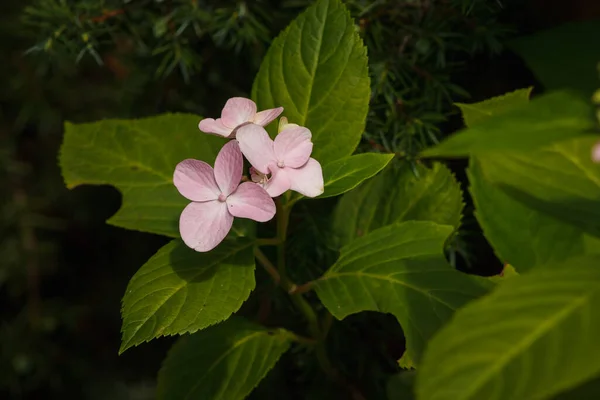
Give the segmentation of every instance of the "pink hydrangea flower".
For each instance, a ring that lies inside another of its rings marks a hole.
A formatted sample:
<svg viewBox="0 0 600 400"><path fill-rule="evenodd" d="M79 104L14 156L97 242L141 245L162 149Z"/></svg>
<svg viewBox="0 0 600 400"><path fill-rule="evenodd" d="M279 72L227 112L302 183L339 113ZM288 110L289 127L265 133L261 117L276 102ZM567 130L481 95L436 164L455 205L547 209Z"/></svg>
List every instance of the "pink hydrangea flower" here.
<svg viewBox="0 0 600 400"><path fill-rule="evenodd" d="M597 163L600 163L600 142L599 142L593 147L592 152L592 160Z"/></svg>
<svg viewBox="0 0 600 400"><path fill-rule="evenodd" d="M323 175L320 163L310 156L313 146L311 139L312 135L309 129L292 124L288 124L272 141L265 129L257 125L247 125L238 129L237 136L241 151L255 169L253 180L260 182L272 198L278 196L290 189L298 192L308 197L315 197L323 193L324 189ZM270 178L266 178L267 174L271 174Z"/></svg>
<svg viewBox="0 0 600 400"><path fill-rule="evenodd" d="M176 167L173 180L174 184L182 195L192 201L183 211L180 217L179 226L182 239L188 246L199 252L206 252L216 247L226 236L231 229L234 217L247 218L261 222L265 222L273 218L277 209L272 199L266 191L259 185L249 182L240 183L243 170L243 158L237 141L229 141L221 150L216 159L214 168L202 161L191 159L187 159L179 163Z"/></svg>
<svg viewBox="0 0 600 400"><path fill-rule="evenodd" d="M229 138L234 138L236 129L243 125L251 123L263 126L267 125L278 117L283 111L283 107L280 107L257 112L257 106L252 100L235 96L227 101L221 113L221 118L216 119L208 118L203 119L199 124L199 129L206 133L210 133Z"/></svg>

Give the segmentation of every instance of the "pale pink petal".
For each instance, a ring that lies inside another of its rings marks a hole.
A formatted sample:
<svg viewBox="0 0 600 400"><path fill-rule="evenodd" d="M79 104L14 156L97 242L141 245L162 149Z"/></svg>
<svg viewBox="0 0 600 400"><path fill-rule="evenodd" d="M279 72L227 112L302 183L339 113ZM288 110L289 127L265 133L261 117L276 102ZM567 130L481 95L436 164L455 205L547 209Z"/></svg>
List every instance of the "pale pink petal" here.
<svg viewBox="0 0 600 400"><path fill-rule="evenodd" d="M229 196L226 201L229 211L234 217L247 218L260 222L265 222L273 218L276 211L276 207L273 201L267 192L258 184L249 182L245 182L238 186L236 191Z"/></svg>
<svg viewBox="0 0 600 400"><path fill-rule="evenodd" d="M268 194L272 197L277 197L291 188L291 184L287 174L288 168L280 169L272 164L270 167L271 175L268 181L264 186L264 187Z"/></svg>
<svg viewBox="0 0 600 400"><path fill-rule="evenodd" d="M280 167L286 166L284 167L298 168L304 165L308 160L312 151L313 145L311 141L311 132L306 127L296 127L286 128L275 137L274 144L274 152Z"/></svg>
<svg viewBox="0 0 600 400"><path fill-rule="evenodd" d="M249 99L238 97L234 97L227 101L222 111L221 118L224 125L233 129L244 123L253 121L256 114L257 108L255 103Z"/></svg>
<svg viewBox="0 0 600 400"><path fill-rule="evenodd" d="M297 169L287 168L285 169L291 184L291 189L300 193L308 197L316 197L323 193L324 189L324 184L322 170L320 163L311 157L303 167Z"/></svg>
<svg viewBox="0 0 600 400"><path fill-rule="evenodd" d="M600 163L600 142L599 142L593 147L592 154L592 160L597 163Z"/></svg>
<svg viewBox="0 0 600 400"><path fill-rule="evenodd" d="M226 236L230 230L233 222L233 217L227 209L226 203L216 200L199 203L193 202L188 205L183 211L180 217L179 227L181 236L186 245L200 252L206 252L216 247Z"/></svg>
<svg viewBox="0 0 600 400"><path fill-rule="evenodd" d="M253 124L249 124L238 129L236 137L240 147L241 151L255 169L264 174L268 174L268 165L273 162L276 162L273 149L273 142L264 128L258 125Z"/></svg>
<svg viewBox="0 0 600 400"><path fill-rule="evenodd" d="M203 201L214 200L218 198L220 191L215 180L214 175L213 168L205 162L193 159L187 159L177 164L173 177L173 183L181 194L188 199L194 201Z"/></svg>
<svg viewBox="0 0 600 400"><path fill-rule="evenodd" d="M283 111L283 107L277 107L279 108L269 109L258 112L255 116L253 120L254 123L263 126L267 125L278 117Z"/></svg>
<svg viewBox="0 0 600 400"><path fill-rule="evenodd" d="M227 196L236 190L241 180L243 171L243 157L237 141L233 140L226 143L219 152L215 161L214 171L215 179L219 188L221 193Z"/></svg>
<svg viewBox="0 0 600 400"><path fill-rule="evenodd" d="M217 135L225 137L229 137L234 129L225 126L220 118L216 120L211 118L206 118L201 120L199 124L199 128L202 132L209 133L217 134Z"/></svg>

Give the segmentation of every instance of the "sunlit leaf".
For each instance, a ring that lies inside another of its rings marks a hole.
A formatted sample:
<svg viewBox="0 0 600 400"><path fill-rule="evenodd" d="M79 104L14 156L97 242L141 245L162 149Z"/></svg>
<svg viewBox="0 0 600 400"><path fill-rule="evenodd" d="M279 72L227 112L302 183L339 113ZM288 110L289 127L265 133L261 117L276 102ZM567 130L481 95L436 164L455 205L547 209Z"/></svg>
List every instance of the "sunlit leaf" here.
<svg viewBox="0 0 600 400"><path fill-rule="evenodd" d="M253 253L252 242L243 238L233 240L226 240L209 253L197 253L178 240L173 241L162 248L133 276L127 288L123 301L122 315L123 319L121 353L131 347L161 336L190 333L200 330L224 320L237 311L255 287L254 270L255 266Z"/></svg>
<svg viewBox="0 0 600 400"><path fill-rule="evenodd" d="M538 97L527 103L524 96L511 96L499 99L496 103L496 108L486 110L494 115L487 116L480 114L480 118L475 119L476 124L454 134L438 145L424 151L422 155L426 157L462 157L512 151L526 151L538 149L556 142L580 136L591 130L595 125L589 102L570 92L553 92ZM474 117L467 117L466 122L472 121ZM498 106L504 102L503 108Z"/></svg>
<svg viewBox="0 0 600 400"><path fill-rule="evenodd" d="M394 155L389 154L364 153L347 157L328 164L323 167L324 183L325 190L321 198L335 196L348 191L356 187L365 180L372 177L384 168L393 159Z"/></svg>
<svg viewBox="0 0 600 400"><path fill-rule="evenodd" d="M237 317L233 317L224 322L192 335L181 338L170 351L159 373L157 399L162 400L206 399L217 400L242 400L252 391L276 363L281 355L289 348L293 335L282 329L269 329L259 326Z"/></svg>
<svg viewBox="0 0 600 400"><path fill-rule="evenodd" d="M116 226L174 237L179 237L178 224L180 213L189 201L179 194L171 181L176 164L187 158L200 159L212 164L225 141L218 137L201 133L197 127L201 117L185 114L167 114L138 120L104 120L92 123L78 124L66 123L64 140L60 154L60 164L66 185L70 188L85 184L115 186L123 195L122 208L106 222Z"/></svg>
<svg viewBox="0 0 600 400"><path fill-rule="evenodd" d="M409 221L383 227L353 241L342 249L338 261L315 284L317 294L327 309L339 320L351 314L366 310L393 314L401 324L406 336L407 356L418 365L421 354L427 342L437 330L449 320L456 309L487 292L492 282L456 271L446 261L443 254L444 243L453 230L451 226L439 225L426 221Z"/></svg>
<svg viewBox="0 0 600 400"><path fill-rule="evenodd" d="M429 344L417 376L417 398L421 400L459 400L508 399L515 400L548 399L553 395L582 383L600 374L600 347L596 344L600 333L600 270L596 262L567 268L542 270L512 278L501 285L491 294L466 306L457 312L452 321L437 334Z"/></svg>

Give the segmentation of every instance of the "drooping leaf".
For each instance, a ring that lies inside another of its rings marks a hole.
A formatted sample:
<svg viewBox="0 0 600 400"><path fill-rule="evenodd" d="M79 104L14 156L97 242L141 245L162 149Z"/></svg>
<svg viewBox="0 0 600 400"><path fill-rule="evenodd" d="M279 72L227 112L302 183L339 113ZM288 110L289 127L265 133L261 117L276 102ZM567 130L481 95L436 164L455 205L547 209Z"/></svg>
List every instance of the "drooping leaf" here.
<svg viewBox="0 0 600 400"><path fill-rule="evenodd" d="M417 398L421 400L459 400L506 399L516 400L547 399L553 395L582 383L600 374L600 347L596 344L600 331L600 270L597 264L571 268L543 270L513 278L501 285L491 294L466 306L457 312L453 320L432 339L428 346L417 376Z"/></svg>
<svg viewBox="0 0 600 400"><path fill-rule="evenodd" d="M233 317L228 320L205 330L179 339L170 351L158 375L158 400L199 399L224 400L243 400L273 367L281 356L290 346L293 335L282 329L269 329L259 326L237 317Z"/></svg>
<svg viewBox="0 0 600 400"><path fill-rule="evenodd" d="M201 117L185 114L166 114L159 116L135 120L105 120L91 123L79 124L66 123L64 140L60 153L60 164L66 185L71 188L84 184L101 185L114 185L123 195L122 208L106 222L116 226L174 237L179 237L178 224L180 213L189 201L179 194L171 181L176 164L187 158L200 159L212 164L225 141L221 138L199 132L197 127Z"/></svg>
<svg viewBox="0 0 600 400"><path fill-rule="evenodd" d="M355 238L362 236L375 229L397 222L412 220L423 220L456 227L459 225L463 206L461 190L453 175L446 167L436 162L431 169L417 164L416 175L407 163L403 163L399 169L392 164L374 178L363 183L356 189L343 195L334 211L332 227L333 233L332 244L338 248L349 243Z"/></svg>
<svg viewBox="0 0 600 400"><path fill-rule="evenodd" d="M495 97L473 104L459 103L455 103L461 111L465 125L470 128L480 122L484 121L488 118L525 105L529 102L530 95L533 87L521 89Z"/></svg>
<svg viewBox="0 0 600 400"><path fill-rule="evenodd" d="M579 197L577 190L578 183L590 177L582 170L580 178L572 175L582 163L581 154L569 154L567 149L573 146L569 142L553 146L560 151L548 151L544 150L520 155L510 154L471 158L468 170L471 191L476 210L475 214L486 236L502 261L510 263L521 273L533 268L544 267L550 262L565 260L578 255L593 252L600 252L600 240L580 228L586 223L591 228L598 222L597 211L593 210L587 214L590 221L586 221L582 209L580 214L582 218L580 226L573 223L574 216L563 214L561 219L560 212L568 213L567 206L578 204L590 204L591 200L585 196L593 196L592 192ZM523 201L525 196L515 197L515 191L507 191L506 182L517 182L520 174L531 174L531 179L538 179L528 190L533 190L544 183L551 189L544 194L550 197L545 200L557 199L554 211L547 203L545 208L540 208L538 203L531 201ZM541 174L533 166L544 159L545 174ZM512 160L530 159L530 167ZM553 172L548 172L548 168L559 168ZM573 168L567 168L571 162ZM560 195L567 195L561 199Z"/></svg>
<svg viewBox="0 0 600 400"><path fill-rule="evenodd" d="M338 0L320 0L311 6L288 26L273 42L264 59L254 83L252 95L261 110L279 106L285 107L284 115L293 123L308 127L312 131L314 144L313 157L323 164L351 155L359 141L364 129L370 96L370 81L368 75L366 49L345 6Z"/></svg>
<svg viewBox="0 0 600 400"><path fill-rule="evenodd" d="M353 189L366 179L370 178L386 167L393 158L393 154L362 153L344 158L328 164L323 167L324 183L325 191L320 197L322 198L336 196Z"/></svg>
<svg viewBox="0 0 600 400"><path fill-rule="evenodd" d="M243 238L226 240L209 253L195 252L180 241L174 240L159 250L131 279L123 299L122 315L123 319L121 353L131 347L161 336L190 333L200 330L224 320L239 309L255 286L254 272L255 268L252 241Z"/></svg>
<svg viewBox="0 0 600 400"><path fill-rule="evenodd" d="M488 281L456 271L446 261L443 254L444 243L453 230L451 226L440 225L426 221L408 221L387 226L376 230L361 238L356 239L341 250L340 258L315 284L317 294L327 309L339 320L351 314L368 310L394 314L405 332L408 357L418 365L424 346L434 333L449 320L455 310L473 299L485 294L492 284Z"/></svg>
<svg viewBox="0 0 600 400"><path fill-rule="evenodd" d="M572 92L561 92L546 93L525 104L524 98L515 96L504 100L519 103L518 107L508 107L508 111L503 111L483 119L476 120L476 125L467 128L453 135L438 145L424 151L422 155L426 157L465 157L475 155L485 155L496 152L527 151L541 148L555 142L581 136L594 127L595 123L589 103Z"/></svg>
<svg viewBox="0 0 600 400"><path fill-rule="evenodd" d="M600 60L600 41L589 39L600 37L600 19L591 21L579 21L562 25L558 27L514 40L509 46L521 56L539 79L548 90L565 89L574 89L581 93L584 98L588 99L599 84L597 65Z"/></svg>

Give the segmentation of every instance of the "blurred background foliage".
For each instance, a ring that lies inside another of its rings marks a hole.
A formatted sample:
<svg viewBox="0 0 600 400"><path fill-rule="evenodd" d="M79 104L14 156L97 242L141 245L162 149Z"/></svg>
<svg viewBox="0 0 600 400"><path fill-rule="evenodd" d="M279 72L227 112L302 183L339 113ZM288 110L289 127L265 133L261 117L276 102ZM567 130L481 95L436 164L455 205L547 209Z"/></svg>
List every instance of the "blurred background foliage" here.
<svg viewBox="0 0 600 400"><path fill-rule="evenodd" d="M64 120L79 122L108 118L134 118L170 111L190 112L207 116L217 116L227 97L248 95L261 60L272 40L311 0L3 0L0 5L0 164L2 168L0 267L0 398L28 399L69 397L91 399L153 399L154 377L171 339L158 340L117 357L120 322L120 299L131 276L166 239L118 229L103 222L119 208L120 195L109 187L82 187L69 193L64 187L56 162ZM390 151L408 158L462 126L453 101L476 101L536 83L520 59L502 45L511 38L568 21L600 16L600 8L595 1L491 0L345 0L368 47L372 84L371 107L360 151ZM366 313L332 323L330 339L332 358L341 360L342 371L374 398L383 398L386 378L399 368L396 361L403 353L402 332L390 316ZM296 280L302 282L320 275L333 255L322 245L328 214L336 199L325 199L320 207L298 206L293 215L291 237ZM321 379L312 358L300 349L284 356L251 398L267 398L272 388L293 398L338 398ZM468 202L463 227L450 253L457 267L489 275L501 267L480 233ZM287 298L274 289L266 278L241 311L264 323L277 325L289 309ZM450 164L461 182L466 182L461 161ZM295 315L288 315L287 326L294 325Z"/></svg>

